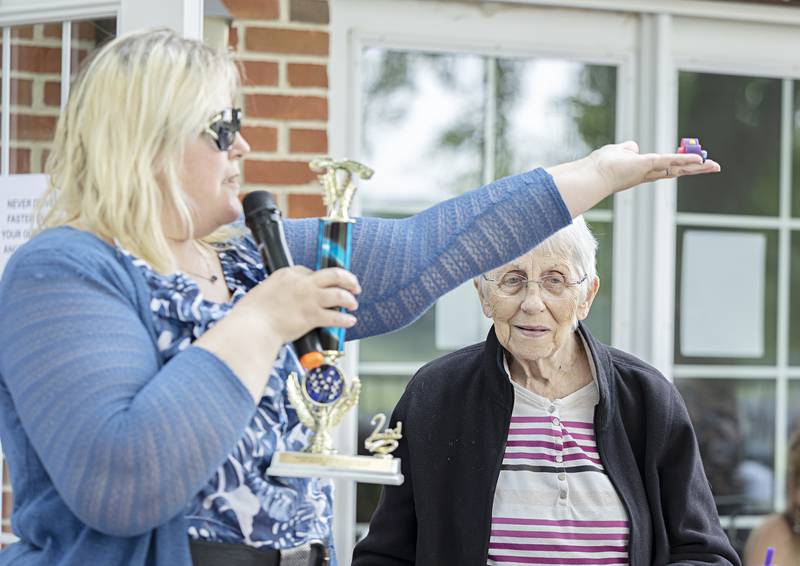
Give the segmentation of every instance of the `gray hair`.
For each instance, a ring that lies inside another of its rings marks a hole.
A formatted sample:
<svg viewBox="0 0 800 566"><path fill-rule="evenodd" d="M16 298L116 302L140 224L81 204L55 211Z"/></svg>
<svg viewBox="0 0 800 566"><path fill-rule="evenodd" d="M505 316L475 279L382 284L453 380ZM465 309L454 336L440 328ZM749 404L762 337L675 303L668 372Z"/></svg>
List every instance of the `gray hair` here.
<svg viewBox="0 0 800 566"><path fill-rule="evenodd" d="M597 241L582 216L577 216L571 223L540 243L535 249L542 249L550 254L565 257L576 271L575 275L579 279L586 275L586 281L580 285L581 300L585 299L591 284L597 276L596 259ZM486 278L478 277L481 293L485 292Z"/></svg>

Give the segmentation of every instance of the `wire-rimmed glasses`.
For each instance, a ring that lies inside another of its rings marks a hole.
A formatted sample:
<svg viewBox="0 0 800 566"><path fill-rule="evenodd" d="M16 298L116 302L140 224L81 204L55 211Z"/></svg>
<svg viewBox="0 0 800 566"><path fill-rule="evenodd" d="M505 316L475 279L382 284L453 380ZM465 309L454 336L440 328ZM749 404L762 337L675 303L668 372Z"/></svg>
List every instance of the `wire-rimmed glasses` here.
<svg viewBox="0 0 800 566"><path fill-rule="evenodd" d="M497 278L489 278L484 273L483 278L488 281L494 283L499 293L506 296L515 296L528 286L532 282L538 285L543 296L554 299L563 299L569 296L566 292L568 288L579 285L586 281L589 276L585 274L581 279L574 281L569 281L565 275L557 272L549 273L537 279L529 280L526 276L516 272L508 272Z"/></svg>

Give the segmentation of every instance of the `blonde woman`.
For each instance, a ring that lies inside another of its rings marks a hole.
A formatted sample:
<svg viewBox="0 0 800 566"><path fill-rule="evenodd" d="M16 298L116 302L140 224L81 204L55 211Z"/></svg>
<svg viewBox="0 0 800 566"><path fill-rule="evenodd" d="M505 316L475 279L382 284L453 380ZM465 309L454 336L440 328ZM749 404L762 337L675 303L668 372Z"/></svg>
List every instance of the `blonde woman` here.
<svg viewBox="0 0 800 566"><path fill-rule="evenodd" d="M331 482L265 475L275 450L303 450L309 438L285 396L285 378L298 364L290 342L316 326L348 327L350 339L389 331L411 322L445 291L524 252L609 194L647 180L719 170L715 163L684 155L639 155L635 143L608 146L579 161L504 179L401 221L359 219L354 229L353 275L338 269L308 270L315 260L316 234L314 221L287 221L287 239L299 267L280 270L267 278L252 241L225 227L242 215L238 199L240 162L250 149L240 133L241 111L235 107L239 78L230 57L163 29L123 35L100 50L82 70L58 126L49 166L52 186L44 229L11 259L0 283L0 431L14 489L13 531L21 540L0 552L0 564L160 566L302 563L312 540L322 541L322 549L331 553Z"/></svg>

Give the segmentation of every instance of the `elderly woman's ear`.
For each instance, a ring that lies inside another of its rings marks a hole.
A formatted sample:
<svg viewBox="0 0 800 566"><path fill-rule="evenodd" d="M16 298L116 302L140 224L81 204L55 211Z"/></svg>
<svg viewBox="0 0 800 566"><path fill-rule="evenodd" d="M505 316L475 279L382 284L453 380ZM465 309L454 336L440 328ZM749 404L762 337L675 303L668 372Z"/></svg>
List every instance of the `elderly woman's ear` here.
<svg viewBox="0 0 800 566"><path fill-rule="evenodd" d="M585 300L578 305L576 315L577 320L584 320L588 315L594 299L595 298L600 287L600 279L596 276L591 280L587 281L587 291Z"/></svg>
<svg viewBox="0 0 800 566"><path fill-rule="evenodd" d="M473 278L473 284L478 294L479 299L483 313L487 318L492 319L493 317L493 310L486 298L484 292L485 285L482 282L482 276L477 277Z"/></svg>

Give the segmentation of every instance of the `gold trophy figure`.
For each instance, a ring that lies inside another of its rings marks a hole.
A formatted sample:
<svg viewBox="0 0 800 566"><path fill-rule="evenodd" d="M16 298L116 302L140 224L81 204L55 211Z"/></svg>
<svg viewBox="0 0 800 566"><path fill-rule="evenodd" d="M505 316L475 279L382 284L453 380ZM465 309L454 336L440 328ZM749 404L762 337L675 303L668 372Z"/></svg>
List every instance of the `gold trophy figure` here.
<svg viewBox="0 0 800 566"><path fill-rule="evenodd" d="M390 453L397 447L401 434L401 423L395 428L380 432L386 419L382 414L373 418L373 425L378 425L366 444L373 456L350 456L337 454L331 444L329 430L340 422L347 412L357 405L361 386L357 376L348 381L338 364L343 356L345 328L319 328L319 338L324 358L322 365L310 369L302 376L292 372L287 383L288 396L301 421L313 434L309 448L304 452L277 452L267 473L271 475L298 477L335 477L355 480L360 482L398 485L403 482L399 459L393 458ZM316 268L339 267L349 270L353 221L348 214L356 189L354 176L368 180L374 172L364 165L350 160L335 161L329 157L311 161L310 167L313 171L321 173L318 177L323 187L323 198L328 214L319 221L318 258Z"/></svg>

